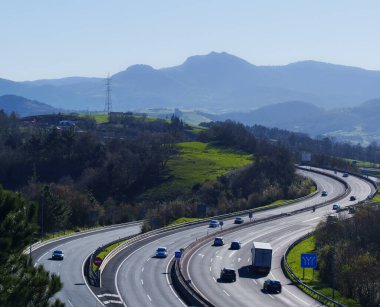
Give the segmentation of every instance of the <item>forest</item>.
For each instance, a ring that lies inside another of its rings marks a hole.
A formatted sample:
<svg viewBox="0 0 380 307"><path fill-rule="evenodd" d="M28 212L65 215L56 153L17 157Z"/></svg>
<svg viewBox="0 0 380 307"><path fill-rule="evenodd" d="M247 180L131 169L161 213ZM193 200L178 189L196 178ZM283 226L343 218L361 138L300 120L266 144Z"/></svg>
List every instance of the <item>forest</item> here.
<svg viewBox="0 0 380 307"><path fill-rule="evenodd" d="M378 306L380 303L379 291L380 279L380 226L379 222L380 218L380 208L375 206L371 207L366 206L359 211L351 218L342 220L338 219L330 220L320 224L317 228L315 233L316 241L316 250L318 254L319 264L319 271L321 279L330 285L334 285L344 296L352 298L360 302L361 306Z"/></svg>

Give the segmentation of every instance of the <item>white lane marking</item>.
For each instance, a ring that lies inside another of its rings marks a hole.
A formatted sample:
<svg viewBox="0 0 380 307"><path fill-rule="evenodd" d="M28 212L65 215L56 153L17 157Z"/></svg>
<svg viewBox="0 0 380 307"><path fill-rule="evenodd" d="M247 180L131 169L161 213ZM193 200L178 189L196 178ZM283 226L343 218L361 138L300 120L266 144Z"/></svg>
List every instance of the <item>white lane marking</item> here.
<svg viewBox="0 0 380 307"><path fill-rule="evenodd" d="M111 297L117 297L118 299L119 295L108 293L105 294L97 295L99 298L106 297L104 296Z"/></svg>
<svg viewBox="0 0 380 307"><path fill-rule="evenodd" d="M151 297L147 294L148 299L151 301L152 301Z"/></svg>
<svg viewBox="0 0 380 307"><path fill-rule="evenodd" d="M303 221L303 223L304 223L318 219L322 218L320 217L317 217Z"/></svg>
<svg viewBox="0 0 380 307"><path fill-rule="evenodd" d="M211 258L210 260L211 264L213 262L213 258Z"/></svg>
<svg viewBox="0 0 380 307"><path fill-rule="evenodd" d="M236 252L237 251L235 251L233 252L231 252L229 256L230 259Z"/></svg>
<svg viewBox="0 0 380 307"><path fill-rule="evenodd" d="M203 258L205 255L203 254L198 254L199 256Z"/></svg>
<svg viewBox="0 0 380 307"><path fill-rule="evenodd" d="M214 276L213 279L216 283L217 282Z"/></svg>
<svg viewBox="0 0 380 307"><path fill-rule="evenodd" d="M251 280L257 285L259 283L254 279Z"/></svg>
<svg viewBox="0 0 380 307"><path fill-rule="evenodd" d="M172 257L168 262L168 263L166 267L166 274L167 272L166 277L167 283L172 292L176 298L180 301L182 305L186 307L187 305L180 299L170 283L169 278L169 267L170 263L174 257L173 255Z"/></svg>
<svg viewBox="0 0 380 307"><path fill-rule="evenodd" d="M249 257L247 262L249 263L250 262L250 258Z"/></svg>
<svg viewBox="0 0 380 307"><path fill-rule="evenodd" d="M106 301L102 302L107 305L108 304L112 303L113 304L123 304L123 302L121 301L111 300Z"/></svg>
<svg viewBox="0 0 380 307"><path fill-rule="evenodd" d="M144 285L144 283L142 279L141 280L141 284Z"/></svg>
<svg viewBox="0 0 380 307"><path fill-rule="evenodd" d="M230 296L230 294L229 294L224 290L222 291L228 296Z"/></svg>
<svg viewBox="0 0 380 307"><path fill-rule="evenodd" d="M271 294L267 294L273 299L275 299Z"/></svg>
<svg viewBox="0 0 380 307"><path fill-rule="evenodd" d="M142 267L141 272L144 272L144 267Z"/></svg>
<svg viewBox="0 0 380 307"><path fill-rule="evenodd" d="M220 259L224 259L223 258L222 256L216 256L216 258Z"/></svg>
<svg viewBox="0 0 380 307"><path fill-rule="evenodd" d="M70 300L69 299L67 300L70 305L73 306L74 306Z"/></svg>
<svg viewBox="0 0 380 307"><path fill-rule="evenodd" d="M212 269L210 265L209 269L211 273L211 271Z"/></svg>
<svg viewBox="0 0 380 307"><path fill-rule="evenodd" d="M238 259L238 262L242 261L241 260L240 256Z"/></svg>
<svg viewBox="0 0 380 307"><path fill-rule="evenodd" d="M149 262L151 258L150 257L145 261Z"/></svg>
<svg viewBox="0 0 380 307"><path fill-rule="evenodd" d="M36 264L44 257L51 251L48 251L45 253L40 257L38 259L36 262Z"/></svg>
<svg viewBox="0 0 380 307"><path fill-rule="evenodd" d="M291 292L285 287L282 288L285 290L294 297L303 303L304 306L306 306L310 304L306 302Z"/></svg>

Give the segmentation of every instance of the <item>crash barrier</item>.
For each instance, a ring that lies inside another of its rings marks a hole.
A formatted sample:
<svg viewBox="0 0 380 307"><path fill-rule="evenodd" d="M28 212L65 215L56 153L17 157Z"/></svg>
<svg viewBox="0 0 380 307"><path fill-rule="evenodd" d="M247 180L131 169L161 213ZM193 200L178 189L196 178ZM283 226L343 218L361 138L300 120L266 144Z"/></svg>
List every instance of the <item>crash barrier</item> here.
<svg viewBox="0 0 380 307"><path fill-rule="evenodd" d="M287 257L290 252L297 244L315 234L312 232L301 237L291 244L286 250L283 256L282 262L283 270L288 276L289 278L300 286L302 290L311 292L315 295L317 300L324 304L328 302L334 305L335 306L344 307L346 306L324 295L308 286L302 282L298 276L294 273L289 264L287 261ZM351 206L355 207L361 207L367 203L363 201Z"/></svg>
<svg viewBox="0 0 380 307"><path fill-rule="evenodd" d="M202 294L195 290L187 273L182 271L182 268L187 267L187 263L192 254L201 246L206 242L213 239L215 236L215 232L192 243L183 250L183 256L178 260L172 260L171 265L171 271L172 283L177 292L186 303L191 305L195 302L199 302L195 306L214 306ZM293 211L289 213L284 213L260 219L255 220L254 225L264 223L291 215L311 210L307 207ZM323 203L315 205L316 207L325 206L335 202L345 197L350 193L350 189L348 187L343 194ZM250 227L253 223L249 223L243 224L218 232L218 235L224 235L235 231L239 229Z"/></svg>
<svg viewBox="0 0 380 307"><path fill-rule="evenodd" d="M90 284L91 285L95 287L100 287L100 274L99 270L94 270L94 260L97 255L108 248L109 247L120 242L121 242L121 238L118 239L110 242L102 246L97 248L86 260L86 264L84 268L84 272L86 277L87 277ZM136 235L132 235L124 238L123 240L128 240L138 235L137 233Z"/></svg>
<svg viewBox="0 0 380 307"><path fill-rule="evenodd" d="M50 244L65 240L68 240L74 237L86 236L93 233L106 231L112 229L126 227L134 225L142 224L143 220L139 221L136 221L118 224L108 226L100 227L94 229L78 232L71 233L63 236L46 240L40 240L36 242L24 249L23 253L26 254L30 254L38 249Z"/></svg>
<svg viewBox="0 0 380 307"><path fill-rule="evenodd" d="M313 232L305 235L301 237L294 242L288 247L283 256L282 262L284 267L283 270L288 277L290 279L294 282L306 293L310 295L311 294L307 292L310 292L314 294L313 298L324 304L325 304L329 303L339 307L344 307L346 306L332 299L313 289L301 281L299 277L294 273L287 261L287 256L292 249L294 247L299 243L313 235Z"/></svg>
<svg viewBox="0 0 380 307"><path fill-rule="evenodd" d="M250 213L250 212L255 213L281 207L305 200L313 197L320 192L318 190L303 197L297 199L284 202L279 204L251 209L244 210L236 212L205 218L201 220L190 222L183 223L179 225L169 226L165 227L138 235L123 243L119 246L113 250L104 258L102 263L98 270L99 278L100 278L99 285L101 288L101 275L107 265L118 253L127 248L138 242L176 229L180 229L188 227L196 227L196 226L208 223L210 219L216 219L220 220L234 217ZM329 176L340 181L344 185L346 189L349 189L348 185L344 181L339 178L336 178L335 176L323 173L323 175ZM319 173L318 171L312 170L305 170L310 172ZM125 241L127 238L122 238L118 241Z"/></svg>
<svg viewBox="0 0 380 307"><path fill-rule="evenodd" d="M284 202L279 204L268 206L261 207L250 209L240 211L207 218L201 220L190 222L183 223L179 225L169 226L165 227L142 234L138 235L123 243L119 246L113 250L104 258L102 263L98 270L99 278L99 286L102 287L102 273L109 262L119 253L125 249L140 241L157 236L163 233L171 231L177 229L182 229L188 227L196 227L196 226L208 223L211 218L220 220L250 213L250 212L255 213L285 206L311 198L320 192L319 189L313 193L297 199ZM340 178L333 175L329 174L316 170L312 170L300 168L300 169L330 177L338 181L343 184L346 190L343 196L332 199L328 203L334 202L343 197L347 196L350 192L350 188L346 182ZM307 211L311 209L309 208L304 208L291 212L291 214ZM324 203L314 205L315 208L326 205ZM125 241L127 238L122 238L118 241Z"/></svg>

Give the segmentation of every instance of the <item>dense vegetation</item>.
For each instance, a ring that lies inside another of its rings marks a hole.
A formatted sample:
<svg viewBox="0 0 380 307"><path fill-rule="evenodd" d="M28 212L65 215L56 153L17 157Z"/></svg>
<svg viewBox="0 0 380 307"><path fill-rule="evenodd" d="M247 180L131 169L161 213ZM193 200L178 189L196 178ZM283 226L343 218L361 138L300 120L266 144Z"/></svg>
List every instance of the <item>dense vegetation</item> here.
<svg viewBox="0 0 380 307"><path fill-rule="evenodd" d="M261 206L279 199L289 199L298 197L309 193L311 182L295 175L294 161L287 150L264 140L259 140L241 124L229 121L214 124L198 134L199 140L220 147L231 148L249 153L254 156L254 162L242 168L221 176L215 181L198 182L193 187L191 192L182 194L182 196L168 202L163 202L148 211L145 229L149 229L162 226L182 216L187 217L196 217L209 216Z"/></svg>
<svg viewBox="0 0 380 307"><path fill-rule="evenodd" d="M343 295L353 298L358 301L364 306L378 306L380 302L380 226L379 222L380 218L380 212L379 208L373 207L365 207L359 211L350 219L328 221L320 224L317 228L315 236L319 262L319 273L323 281L335 286Z"/></svg>
<svg viewBox="0 0 380 307"><path fill-rule="evenodd" d="M317 139L313 139L306 134L293 132L276 128L269 128L258 125L255 125L249 128L252 133L259 139L270 139L282 145L292 152L296 157L299 162L301 159L301 152L305 151L311 153L316 156L322 155L327 156L331 156L378 163L380 162L380 146L375 142L366 147L363 147L358 144L354 145L348 143L334 142L331 138L325 137Z"/></svg>
<svg viewBox="0 0 380 307"><path fill-rule="evenodd" d="M7 191L0 187L0 294L0 306L48 306L51 297L62 288L59 277L54 274L50 274L44 270L42 266L34 267L27 255L22 254L23 249L32 242L33 233L37 230L36 217L37 206L22 199L19 194ZM52 306L64 306L58 300Z"/></svg>

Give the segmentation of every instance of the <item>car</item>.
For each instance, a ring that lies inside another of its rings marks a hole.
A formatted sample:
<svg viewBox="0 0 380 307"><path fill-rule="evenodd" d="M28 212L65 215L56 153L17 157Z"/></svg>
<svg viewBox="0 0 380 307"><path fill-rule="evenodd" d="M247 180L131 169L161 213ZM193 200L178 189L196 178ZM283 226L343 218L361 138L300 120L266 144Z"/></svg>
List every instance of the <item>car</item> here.
<svg viewBox="0 0 380 307"><path fill-rule="evenodd" d="M165 247L158 247L156 251L156 257L159 258L166 258L168 253L167 250L167 248Z"/></svg>
<svg viewBox="0 0 380 307"><path fill-rule="evenodd" d="M241 247L241 243L239 241L235 240L236 241L232 241L230 247L231 250L239 250Z"/></svg>
<svg viewBox="0 0 380 307"><path fill-rule="evenodd" d="M342 177L343 176L344 177L348 177L350 175L347 173L343 173Z"/></svg>
<svg viewBox="0 0 380 307"><path fill-rule="evenodd" d="M211 220L209 223L209 227L211 228L215 228L219 227L220 224L218 220Z"/></svg>
<svg viewBox="0 0 380 307"><path fill-rule="evenodd" d="M338 204L334 204L332 208L334 210L339 210L340 209L340 205Z"/></svg>
<svg viewBox="0 0 380 307"><path fill-rule="evenodd" d="M63 260L64 258L64 254L62 250L54 250L52 253L52 257L50 257L54 260Z"/></svg>
<svg viewBox="0 0 380 307"><path fill-rule="evenodd" d="M324 196L322 197L327 196L327 192L326 191L322 191L321 194L321 196Z"/></svg>
<svg viewBox="0 0 380 307"><path fill-rule="evenodd" d="M350 195L350 201L355 201L356 199L356 197L352 195L351 197Z"/></svg>
<svg viewBox="0 0 380 307"><path fill-rule="evenodd" d="M214 246L222 246L224 245L224 241L223 237L216 237L214 240Z"/></svg>
<svg viewBox="0 0 380 307"><path fill-rule="evenodd" d="M241 217L236 217L234 223L236 224L240 224L244 223L244 219Z"/></svg>
<svg viewBox="0 0 380 307"><path fill-rule="evenodd" d="M282 287L280 281L272 279L269 279L265 281L263 286L263 290L268 292L275 293L281 293L282 289Z"/></svg>
<svg viewBox="0 0 380 307"><path fill-rule="evenodd" d="M235 269L231 268L223 268L220 273L220 280L222 281L226 281L235 282L236 280L236 273Z"/></svg>

